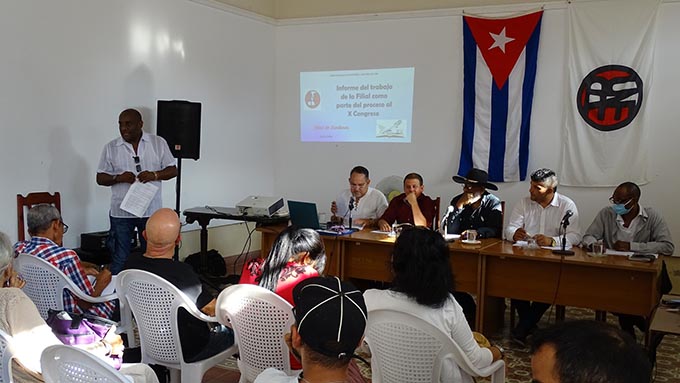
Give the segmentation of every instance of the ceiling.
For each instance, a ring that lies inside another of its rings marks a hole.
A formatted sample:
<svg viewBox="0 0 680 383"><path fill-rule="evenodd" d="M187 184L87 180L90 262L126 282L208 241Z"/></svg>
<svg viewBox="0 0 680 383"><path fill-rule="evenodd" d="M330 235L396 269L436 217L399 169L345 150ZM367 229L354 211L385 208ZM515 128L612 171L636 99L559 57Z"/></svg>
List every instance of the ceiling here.
<svg viewBox="0 0 680 383"><path fill-rule="evenodd" d="M547 0L542 1L534 0L214 0L214 1L278 20L321 17L358 15L397 12L428 11L443 9L474 7L474 8L486 6L537 3L565 2L565 0Z"/></svg>

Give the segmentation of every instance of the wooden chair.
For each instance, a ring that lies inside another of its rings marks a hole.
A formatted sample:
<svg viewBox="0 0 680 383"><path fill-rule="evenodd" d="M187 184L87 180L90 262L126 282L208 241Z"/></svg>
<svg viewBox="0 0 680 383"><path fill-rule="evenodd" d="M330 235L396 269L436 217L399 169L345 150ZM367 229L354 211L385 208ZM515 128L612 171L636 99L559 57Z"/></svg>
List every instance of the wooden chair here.
<svg viewBox="0 0 680 383"><path fill-rule="evenodd" d="M25 196L17 193L17 213L18 235L18 241L24 241L25 239L26 228L25 223L25 214L32 206L45 203L54 205L61 214L60 193L58 192L51 194L48 192L32 192L34 193L29 193Z"/></svg>
<svg viewBox="0 0 680 383"><path fill-rule="evenodd" d="M435 211L434 218L432 224L432 229L436 231L439 230L439 225L441 217L440 214L440 205L441 197L437 197L434 201L435 207Z"/></svg>

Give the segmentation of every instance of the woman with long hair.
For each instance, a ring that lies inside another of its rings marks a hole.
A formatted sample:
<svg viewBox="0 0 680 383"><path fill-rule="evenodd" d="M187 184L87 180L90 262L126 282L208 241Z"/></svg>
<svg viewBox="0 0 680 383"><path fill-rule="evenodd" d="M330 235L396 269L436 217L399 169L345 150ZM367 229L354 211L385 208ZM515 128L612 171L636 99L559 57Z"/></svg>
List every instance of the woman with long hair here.
<svg viewBox="0 0 680 383"><path fill-rule="evenodd" d="M311 229L299 229L291 225L281 232L276 239L266 259L259 258L245 263L239 283L245 283L256 284L276 293L293 305L292 292L294 286L301 281L308 278L321 275L324 271L326 256L323 241L317 232Z"/></svg>
<svg viewBox="0 0 680 383"><path fill-rule="evenodd" d="M390 290L371 289L364 292L364 298L370 315L370 310L387 309L402 311L418 317L430 323L450 336L453 341L458 344L473 364L479 368L484 368L502 357L499 347L480 347L475 340L461 308L452 293L454 289L454 278L449 262L449 249L441 234L422 227L406 228L396 240L392 256L393 281ZM463 371L451 360L446 360L443 366L441 382L459 381L472 383L473 379Z"/></svg>

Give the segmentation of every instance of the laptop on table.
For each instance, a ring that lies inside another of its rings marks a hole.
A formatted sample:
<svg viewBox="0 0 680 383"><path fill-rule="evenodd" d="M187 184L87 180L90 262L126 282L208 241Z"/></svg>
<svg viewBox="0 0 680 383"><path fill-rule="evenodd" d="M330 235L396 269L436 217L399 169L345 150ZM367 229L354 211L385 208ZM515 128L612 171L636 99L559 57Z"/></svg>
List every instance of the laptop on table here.
<svg viewBox="0 0 680 383"><path fill-rule="evenodd" d="M348 234L354 231L349 229L341 230L333 230L324 228L326 223L320 223L318 217L318 211L315 203L298 201L290 201L289 199L288 204L289 215L292 224L300 228L309 228L315 230L321 234L332 235L339 235Z"/></svg>

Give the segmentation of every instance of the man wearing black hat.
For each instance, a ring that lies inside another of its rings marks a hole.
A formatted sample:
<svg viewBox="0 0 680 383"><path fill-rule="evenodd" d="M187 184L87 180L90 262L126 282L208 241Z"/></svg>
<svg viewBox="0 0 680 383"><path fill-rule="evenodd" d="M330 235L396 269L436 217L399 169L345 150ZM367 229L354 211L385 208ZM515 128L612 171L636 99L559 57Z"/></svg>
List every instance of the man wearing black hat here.
<svg viewBox="0 0 680 383"><path fill-rule="evenodd" d="M503 222L501 203L500 199L485 189L498 190L497 186L488 182L488 174L483 170L472 168L465 177L455 175L452 180L463 185L463 193L452 199L443 224L447 234L460 234L467 230L476 229L479 238L501 238Z"/></svg>
<svg viewBox="0 0 680 383"><path fill-rule="evenodd" d="M265 370L256 378L255 383L305 383L328 382L348 382L348 367L355 350L362 341L367 319L367 312L362 293L349 283L341 281L338 277L314 277L300 282L293 290L295 324L291 328L291 333L286 335L286 341L294 354L298 355L302 362L303 370L299 376L288 376L282 371L271 368Z"/></svg>

